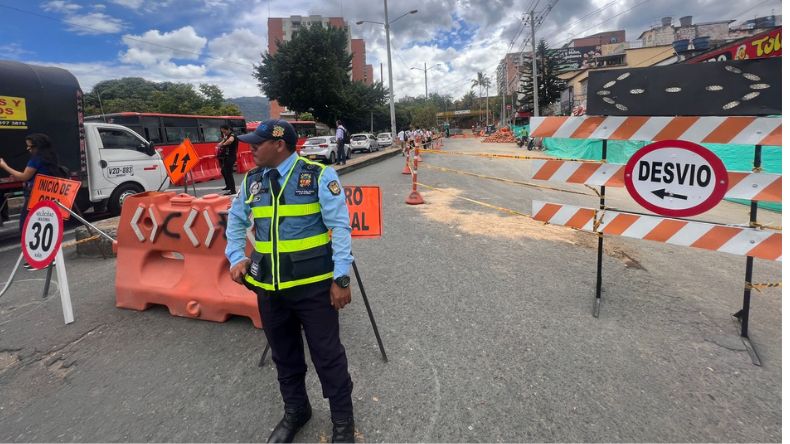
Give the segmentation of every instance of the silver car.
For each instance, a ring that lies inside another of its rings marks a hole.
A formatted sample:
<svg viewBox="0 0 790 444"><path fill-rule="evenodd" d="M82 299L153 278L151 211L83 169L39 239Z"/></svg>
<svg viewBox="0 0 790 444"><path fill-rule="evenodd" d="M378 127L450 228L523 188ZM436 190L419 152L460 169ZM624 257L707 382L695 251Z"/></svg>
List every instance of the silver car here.
<svg viewBox="0 0 790 444"><path fill-rule="evenodd" d="M302 147L301 156L313 160L318 160L326 162L330 164L334 164L338 157L337 145L335 137L325 136L310 137ZM348 153L348 149L346 146L346 153Z"/></svg>
<svg viewBox="0 0 790 444"><path fill-rule="evenodd" d="M379 145L377 139L375 135L370 133L359 133L351 135L350 140L351 140L350 147L352 153L364 151L371 152L379 150Z"/></svg>
<svg viewBox="0 0 790 444"><path fill-rule="evenodd" d="M392 136L390 132L385 132L383 133L379 133L377 137L377 141L380 147L381 146L388 146L392 145L393 141Z"/></svg>

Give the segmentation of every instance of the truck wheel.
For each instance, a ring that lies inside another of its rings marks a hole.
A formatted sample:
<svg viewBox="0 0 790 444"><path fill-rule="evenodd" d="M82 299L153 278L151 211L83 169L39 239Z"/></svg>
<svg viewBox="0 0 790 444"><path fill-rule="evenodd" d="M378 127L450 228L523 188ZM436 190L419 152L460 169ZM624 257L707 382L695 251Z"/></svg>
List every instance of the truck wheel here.
<svg viewBox="0 0 790 444"><path fill-rule="evenodd" d="M116 188L112 193L109 199L107 206L112 215L116 216L120 215L121 209L124 202L127 198L135 194L142 192L143 190L139 185L132 183L125 183Z"/></svg>

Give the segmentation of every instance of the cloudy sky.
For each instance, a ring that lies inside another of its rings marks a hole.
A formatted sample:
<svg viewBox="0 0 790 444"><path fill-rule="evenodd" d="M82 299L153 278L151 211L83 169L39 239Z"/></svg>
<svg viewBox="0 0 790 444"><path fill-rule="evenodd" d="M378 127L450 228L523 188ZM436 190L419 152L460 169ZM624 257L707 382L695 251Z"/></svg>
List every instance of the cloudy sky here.
<svg viewBox="0 0 790 444"><path fill-rule="evenodd" d="M0 0L4 39L0 39L0 58L65 67L76 75L86 92L98 81L129 76L139 76L150 80L216 84L230 97L262 95L251 75L252 65L260 62L260 54L267 48L267 18L314 14L345 17L354 38L365 38L367 46L367 62L374 65L376 78L380 76L379 63L383 63L386 77L386 47L383 27L375 24L355 25L358 20L384 21L383 0L296 0L271 2L267 0ZM523 29L521 19L525 11L534 8L539 16L551 4L556 3L537 32L538 39L544 38L555 48L571 39L607 30L625 29L627 40L635 40L642 31L659 22L662 16L673 16L676 24L679 16L692 15L695 23L733 18L737 23L754 17L781 13L781 0L489 0L389 0L390 21L410 10L417 9L419 13L405 16L392 25L393 70L396 96L424 94L423 73L410 67L440 64L429 71L428 91L460 97L468 90L477 70L485 72L495 80L495 67L506 52L516 52L522 45L529 29Z"/></svg>

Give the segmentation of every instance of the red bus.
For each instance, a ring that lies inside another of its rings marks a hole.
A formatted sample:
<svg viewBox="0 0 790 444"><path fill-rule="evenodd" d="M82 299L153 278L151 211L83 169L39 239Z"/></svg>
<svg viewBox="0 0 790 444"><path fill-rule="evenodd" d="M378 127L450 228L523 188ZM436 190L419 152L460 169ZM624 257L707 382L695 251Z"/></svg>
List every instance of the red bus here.
<svg viewBox="0 0 790 444"><path fill-rule="evenodd" d="M185 138L189 138L201 159L200 163L192 171L194 181L199 182L221 178L220 168L216 158L216 145L221 139L220 127L226 123L237 134L245 134L247 127L244 116L210 116L152 113L122 112L84 117L86 122L103 122L123 125L133 130L154 144L164 158L182 142ZM237 155L237 171L241 173L253 167L249 145L240 142Z"/></svg>
<svg viewBox="0 0 790 444"><path fill-rule="evenodd" d="M291 120L287 121L292 125L297 133L298 138L297 145L297 153L300 153L305 141L311 137L327 135L332 135L328 126L324 124L313 121L306 121ZM247 132L254 131L260 123L260 121L251 121L247 123Z"/></svg>

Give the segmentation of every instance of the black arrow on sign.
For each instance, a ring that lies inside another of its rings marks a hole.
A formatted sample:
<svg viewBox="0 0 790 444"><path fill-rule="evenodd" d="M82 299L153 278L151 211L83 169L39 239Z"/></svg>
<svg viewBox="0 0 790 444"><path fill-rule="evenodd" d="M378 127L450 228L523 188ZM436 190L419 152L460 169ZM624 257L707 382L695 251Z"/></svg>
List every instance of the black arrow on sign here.
<svg viewBox="0 0 790 444"><path fill-rule="evenodd" d="M189 154L187 153L182 160L183 161L180 173L184 173L188 162L190 159Z"/></svg>
<svg viewBox="0 0 790 444"><path fill-rule="evenodd" d="M664 189L658 189L660 190L655 190L651 192L663 200L665 196L666 197L672 197L683 200L687 200L688 197L684 195L676 194L669 192L668 192Z"/></svg>
<svg viewBox="0 0 790 444"><path fill-rule="evenodd" d="M177 168L177 164L180 153L176 153L175 158L174 156L173 162L169 167L170 173L173 173Z"/></svg>

